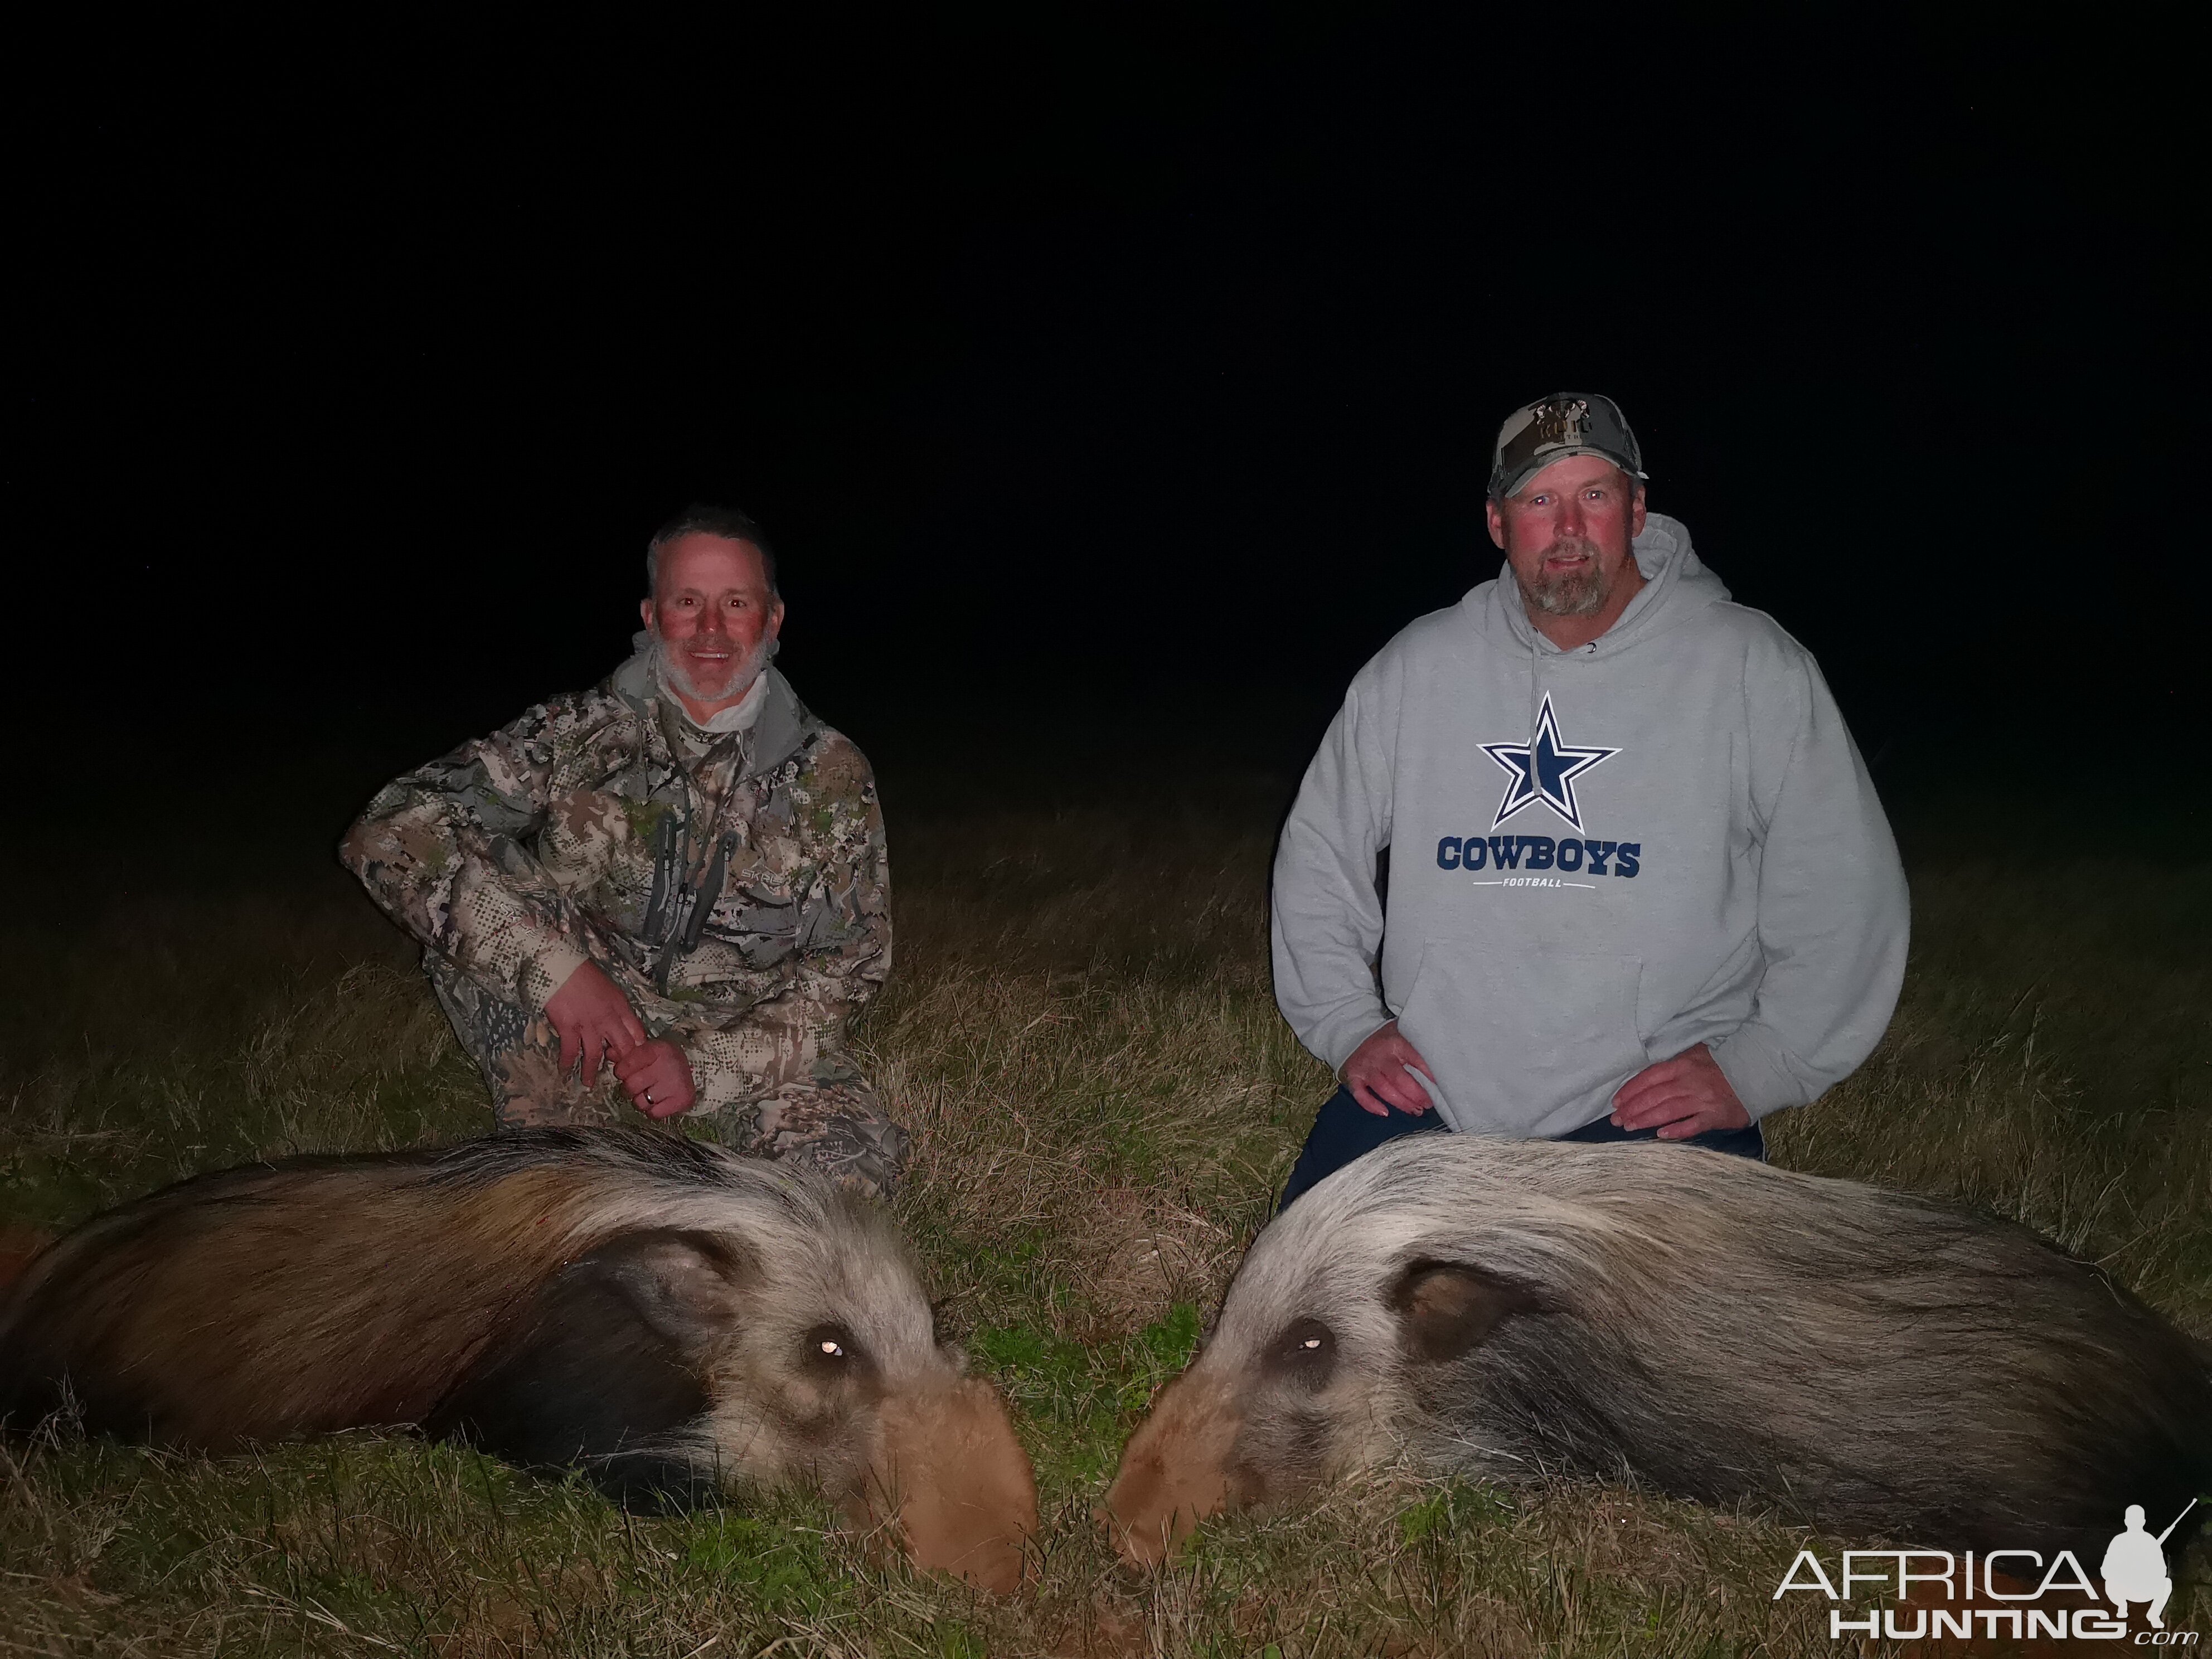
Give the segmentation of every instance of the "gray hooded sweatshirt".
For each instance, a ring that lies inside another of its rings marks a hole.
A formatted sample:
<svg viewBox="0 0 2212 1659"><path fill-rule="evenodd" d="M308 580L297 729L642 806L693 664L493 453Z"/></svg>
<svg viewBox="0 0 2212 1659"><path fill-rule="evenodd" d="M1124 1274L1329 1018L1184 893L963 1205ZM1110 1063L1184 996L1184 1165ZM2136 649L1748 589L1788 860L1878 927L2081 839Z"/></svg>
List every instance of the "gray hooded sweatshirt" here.
<svg viewBox="0 0 2212 1659"><path fill-rule="evenodd" d="M1643 1067L1705 1042L1752 1115L1809 1102L1858 1066L1882 1035L1899 991L1908 939L1907 893L1893 841L1865 768L1810 654L1765 614L1732 603L1678 522L1654 513L1633 549L1647 585L1595 642L1565 653L1534 629L1510 571L1407 628L1359 672L1308 772L1282 836L1273 872L1273 963L1279 1006L1307 1048L1335 1069L1391 1018L1433 1069L1435 1106L1451 1129L1513 1136L1558 1136L1607 1115L1619 1087ZM1388 848L1388 896L1377 891L1377 854Z"/></svg>

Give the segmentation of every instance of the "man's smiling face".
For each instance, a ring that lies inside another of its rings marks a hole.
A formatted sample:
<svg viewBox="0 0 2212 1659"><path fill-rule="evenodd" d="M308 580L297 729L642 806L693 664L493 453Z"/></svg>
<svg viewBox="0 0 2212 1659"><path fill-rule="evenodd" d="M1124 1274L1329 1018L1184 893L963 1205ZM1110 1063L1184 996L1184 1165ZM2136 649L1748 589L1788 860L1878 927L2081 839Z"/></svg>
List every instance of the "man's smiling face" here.
<svg viewBox="0 0 2212 1659"><path fill-rule="evenodd" d="M757 677L784 617L784 605L769 591L763 560L752 544L696 531L678 538L659 550L654 595L641 604L643 621L661 644L677 690L707 710L738 701Z"/></svg>

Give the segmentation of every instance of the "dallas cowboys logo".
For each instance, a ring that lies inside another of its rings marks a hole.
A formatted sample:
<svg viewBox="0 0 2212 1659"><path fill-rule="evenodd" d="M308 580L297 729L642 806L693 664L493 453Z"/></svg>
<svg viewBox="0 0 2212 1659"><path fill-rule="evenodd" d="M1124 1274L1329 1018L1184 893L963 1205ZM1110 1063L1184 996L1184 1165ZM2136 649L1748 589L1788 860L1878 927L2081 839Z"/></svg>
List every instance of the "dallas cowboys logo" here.
<svg viewBox="0 0 2212 1659"><path fill-rule="evenodd" d="M1526 807L1541 802L1579 831L1583 828L1572 780L1621 750L1616 748L1571 747L1562 743L1548 691L1542 700L1534 744L1487 744L1480 746L1511 779L1491 828L1494 829Z"/></svg>

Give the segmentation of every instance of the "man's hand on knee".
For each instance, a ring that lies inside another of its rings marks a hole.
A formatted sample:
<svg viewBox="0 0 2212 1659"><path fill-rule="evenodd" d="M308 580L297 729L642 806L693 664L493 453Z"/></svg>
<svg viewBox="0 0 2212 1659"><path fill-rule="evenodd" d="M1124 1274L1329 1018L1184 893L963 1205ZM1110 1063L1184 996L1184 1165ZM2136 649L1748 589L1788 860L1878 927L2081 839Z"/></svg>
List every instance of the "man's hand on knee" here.
<svg viewBox="0 0 2212 1659"><path fill-rule="evenodd" d="M587 1086L594 1081L604 1054L617 1061L647 1040L646 1031L627 998L601 969L587 960L574 969L546 1003L544 1011L560 1040L559 1065L564 1076L581 1060L583 1081Z"/></svg>
<svg viewBox="0 0 2212 1659"><path fill-rule="evenodd" d="M1698 1044L1671 1060L1655 1063L1636 1074L1615 1093L1612 1119L1615 1125L1629 1130L1656 1129L1662 1139L1680 1139L1715 1130L1740 1129L1749 1126L1751 1117L1705 1045Z"/></svg>
<svg viewBox="0 0 2212 1659"><path fill-rule="evenodd" d="M681 1048L672 1041L664 1038L642 1042L617 1059L613 1065L617 1077L639 1110L655 1119L667 1119L691 1109L696 1099L696 1085L687 1060Z"/></svg>
<svg viewBox="0 0 2212 1659"><path fill-rule="evenodd" d="M1434 1082L1432 1071L1412 1043L1400 1034L1396 1022L1392 1020L1365 1039L1342 1066L1341 1080L1356 1102L1368 1113L1386 1117L1393 1108L1408 1115L1420 1115L1430 1109L1431 1098L1407 1067L1412 1067Z"/></svg>

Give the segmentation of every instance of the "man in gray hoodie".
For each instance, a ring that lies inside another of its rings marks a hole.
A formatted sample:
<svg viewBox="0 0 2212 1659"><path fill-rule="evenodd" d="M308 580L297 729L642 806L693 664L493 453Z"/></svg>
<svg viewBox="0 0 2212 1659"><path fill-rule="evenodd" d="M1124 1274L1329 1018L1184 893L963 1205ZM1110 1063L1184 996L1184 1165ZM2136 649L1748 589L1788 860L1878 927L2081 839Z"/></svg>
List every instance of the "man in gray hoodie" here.
<svg viewBox="0 0 2212 1659"><path fill-rule="evenodd" d="M1557 394L1514 412L1494 448L1487 523L1506 568L1451 608L1416 620L1359 672L1309 770L1281 838L1273 874L1273 961L1279 1006L1306 1047L1336 1070L1343 1086L1324 1107L1283 1196L1285 1205L1334 1169L1397 1134L1436 1128L1515 1137L1675 1140L1762 1157L1759 1117L1814 1099L1861 1064L1885 1030L1901 983L1907 940L1907 895L1893 841L1864 766L1810 654L1766 615L1732 603L1678 522L1646 510L1640 447L1617 405L1596 394Z"/></svg>

